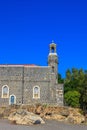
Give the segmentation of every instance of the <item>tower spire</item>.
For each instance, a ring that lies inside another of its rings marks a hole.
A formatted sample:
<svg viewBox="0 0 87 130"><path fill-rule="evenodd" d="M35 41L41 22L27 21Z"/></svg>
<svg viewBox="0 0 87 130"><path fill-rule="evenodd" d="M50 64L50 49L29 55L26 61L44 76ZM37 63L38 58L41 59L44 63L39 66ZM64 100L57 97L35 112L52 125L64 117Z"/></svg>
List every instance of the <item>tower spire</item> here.
<svg viewBox="0 0 87 130"><path fill-rule="evenodd" d="M52 40L52 43L54 43L54 40Z"/></svg>

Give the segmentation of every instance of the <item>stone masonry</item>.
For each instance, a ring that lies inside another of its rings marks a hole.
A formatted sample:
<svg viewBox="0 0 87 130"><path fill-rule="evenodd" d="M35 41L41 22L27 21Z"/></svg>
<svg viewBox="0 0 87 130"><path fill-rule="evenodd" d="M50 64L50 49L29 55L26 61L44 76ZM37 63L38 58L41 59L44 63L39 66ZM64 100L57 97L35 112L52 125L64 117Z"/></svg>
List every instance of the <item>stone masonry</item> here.
<svg viewBox="0 0 87 130"><path fill-rule="evenodd" d="M51 43L50 46L50 51L48 57L48 66L43 67L45 66L27 65L0 65L0 105L4 105L15 104L19 105L20 104L35 104L39 103L44 104L56 105L63 106L63 84L58 84L58 56L56 52L56 45L55 43ZM36 91L34 88L36 85Z"/></svg>

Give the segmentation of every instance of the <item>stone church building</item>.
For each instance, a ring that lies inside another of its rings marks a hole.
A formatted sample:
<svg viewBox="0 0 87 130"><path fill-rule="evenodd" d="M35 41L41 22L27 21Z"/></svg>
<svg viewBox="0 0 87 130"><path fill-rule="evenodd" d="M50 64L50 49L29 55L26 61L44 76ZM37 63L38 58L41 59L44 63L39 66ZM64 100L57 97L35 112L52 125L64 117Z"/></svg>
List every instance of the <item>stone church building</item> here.
<svg viewBox="0 0 87 130"><path fill-rule="evenodd" d="M18 104L16 105L25 104L35 104L39 103L44 104L57 105L62 106L63 104L63 84L58 84L58 56L56 50L56 45L55 43L51 43L50 45L50 49L48 57L48 66L44 66L28 65L0 65L0 107L1 105L5 105Z"/></svg>

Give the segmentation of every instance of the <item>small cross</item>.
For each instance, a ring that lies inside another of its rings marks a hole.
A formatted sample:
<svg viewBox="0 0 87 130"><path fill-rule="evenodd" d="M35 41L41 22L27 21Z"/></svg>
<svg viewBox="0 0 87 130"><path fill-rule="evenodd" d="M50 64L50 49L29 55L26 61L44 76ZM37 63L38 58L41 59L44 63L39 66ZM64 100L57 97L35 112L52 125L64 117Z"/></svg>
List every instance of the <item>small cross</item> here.
<svg viewBox="0 0 87 130"><path fill-rule="evenodd" d="M52 40L52 43L54 43L54 40Z"/></svg>

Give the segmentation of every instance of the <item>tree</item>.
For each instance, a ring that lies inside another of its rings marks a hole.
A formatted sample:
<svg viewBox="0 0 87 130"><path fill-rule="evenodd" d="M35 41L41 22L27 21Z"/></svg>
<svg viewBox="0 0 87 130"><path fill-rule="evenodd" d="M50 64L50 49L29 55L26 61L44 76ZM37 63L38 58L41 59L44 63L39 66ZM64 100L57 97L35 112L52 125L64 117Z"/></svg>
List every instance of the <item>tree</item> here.
<svg viewBox="0 0 87 130"><path fill-rule="evenodd" d="M72 84L71 79L72 77L70 69L69 68L66 72L66 77L64 81L64 93L65 93L72 90L71 88Z"/></svg>
<svg viewBox="0 0 87 130"><path fill-rule="evenodd" d="M77 70L79 69L73 68L72 69L70 73L69 68L66 73L65 85L64 83L65 92L72 90L75 90L80 92L81 93L83 89L83 87L82 87L84 83L85 75L84 71L82 70L84 69ZM68 78L67 76L68 74Z"/></svg>
<svg viewBox="0 0 87 130"><path fill-rule="evenodd" d="M67 84L68 83L69 83L71 79L71 71L68 69L66 72L66 80L65 78Z"/></svg>
<svg viewBox="0 0 87 130"><path fill-rule="evenodd" d="M66 72L66 77L64 81L65 81L64 84L64 91L66 103L69 105L74 106L71 102L71 100L74 101L72 100L76 100L77 95L75 98L74 99L75 93L71 93L76 91L77 92L78 92L77 96L78 95L80 94L80 96L78 96L79 100L80 107L84 110L86 110L87 112L87 71L85 71L82 69L80 69L72 68L71 72L69 68ZM78 103L78 100L77 101Z"/></svg>
<svg viewBox="0 0 87 130"><path fill-rule="evenodd" d="M85 78L85 74L83 70L84 69L80 69L78 73L79 78L78 81L78 88L77 88L80 93L82 92L84 83Z"/></svg>
<svg viewBox="0 0 87 130"><path fill-rule="evenodd" d="M80 105L79 101L80 95L81 94L77 91L67 91L69 92L65 93L64 98L65 98L65 102L68 106L75 107L79 107Z"/></svg>
<svg viewBox="0 0 87 130"><path fill-rule="evenodd" d="M58 74L58 83L64 83L64 79L62 78L61 74Z"/></svg>
<svg viewBox="0 0 87 130"><path fill-rule="evenodd" d="M81 99L81 106L86 113L87 113L87 73L85 73L85 77L83 87Z"/></svg>

